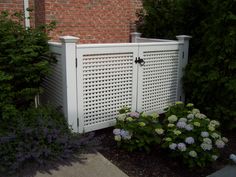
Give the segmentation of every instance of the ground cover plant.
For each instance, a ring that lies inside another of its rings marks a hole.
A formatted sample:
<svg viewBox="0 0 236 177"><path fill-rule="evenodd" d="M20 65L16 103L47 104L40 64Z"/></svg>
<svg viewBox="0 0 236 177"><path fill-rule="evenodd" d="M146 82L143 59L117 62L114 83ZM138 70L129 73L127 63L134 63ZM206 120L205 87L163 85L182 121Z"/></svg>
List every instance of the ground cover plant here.
<svg viewBox="0 0 236 177"><path fill-rule="evenodd" d="M72 153L76 150L83 144L77 135L72 134L69 128L63 115L57 111L53 107L47 106L39 107L37 109L33 107L23 111L16 110L16 114L14 118L11 114L11 122L7 121L1 120L0 129L0 154L1 158L0 165L0 172L10 173L14 173L23 167L25 163L29 162L37 162L38 164L45 165L48 160L66 158L72 155Z"/></svg>

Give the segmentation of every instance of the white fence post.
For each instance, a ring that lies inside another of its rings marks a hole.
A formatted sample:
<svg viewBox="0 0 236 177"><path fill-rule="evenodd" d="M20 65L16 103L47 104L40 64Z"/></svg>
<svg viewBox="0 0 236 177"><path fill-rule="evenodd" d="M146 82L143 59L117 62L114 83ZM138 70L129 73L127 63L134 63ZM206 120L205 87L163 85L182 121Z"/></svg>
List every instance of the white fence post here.
<svg viewBox="0 0 236 177"><path fill-rule="evenodd" d="M76 75L76 42L78 41L78 37L68 36L61 36L60 39L62 43L62 56L63 76L63 104L64 102L63 108L64 113L68 121L68 123L73 132L78 132L77 119L77 87L76 82L77 84Z"/></svg>
<svg viewBox="0 0 236 177"><path fill-rule="evenodd" d="M176 37L180 43L184 43L183 44L181 51L182 55L182 60L179 61L179 79L177 99L181 101L185 101L185 96L183 91L182 78L184 74L184 70L188 62L189 43L189 41L191 37L192 36L183 35L180 35L176 36Z"/></svg>
<svg viewBox="0 0 236 177"><path fill-rule="evenodd" d="M134 33L131 33L131 42L133 43L137 43L138 42L137 38L141 37L141 33L136 32L132 32Z"/></svg>

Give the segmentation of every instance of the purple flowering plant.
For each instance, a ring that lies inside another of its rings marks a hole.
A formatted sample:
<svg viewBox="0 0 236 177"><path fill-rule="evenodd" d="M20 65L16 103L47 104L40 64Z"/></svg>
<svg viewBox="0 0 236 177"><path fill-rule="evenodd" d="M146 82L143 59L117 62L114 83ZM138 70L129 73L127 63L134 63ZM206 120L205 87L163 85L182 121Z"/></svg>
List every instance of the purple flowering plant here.
<svg viewBox="0 0 236 177"><path fill-rule="evenodd" d="M0 164L0 173L6 174L4 175L9 177L9 173L13 174L28 162L44 165L49 160L64 159L70 157L73 153L73 152L77 151L88 142L88 140L92 138L86 137L72 133L63 115L59 111L52 107L50 105L36 108L30 108L24 111L16 111L18 117L11 117L12 121L7 127L3 119L1 119L0 130L0 155L1 159Z"/></svg>
<svg viewBox="0 0 236 177"><path fill-rule="evenodd" d="M123 108L119 110L119 115L118 113L116 125L113 131L115 141L117 142L118 146L122 147L128 150L129 151L133 151L139 149L143 149L147 151L149 151L151 146L157 144L161 143L161 137L163 133L162 127L158 119L159 115L154 113L152 114L147 114L143 112L142 113L136 112L132 112L130 108L126 107L123 107Z"/></svg>
<svg viewBox="0 0 236 177"><path fill-rule="evenodd" d="M227 143L228 139L222 136L219 130L220 123L215 120L211 120L205 115L201 113L199 109L194 108L194 105L190 103L185 105L183 102L177 102L166 109L165 118L163 122L163 128L165 132L162 143L162 147L169 150L171 155L177 157L184 159L184 163L188 164L191 167L197 166L202 167L206 166L207 164L215 161L220 155L220 149L224 148Z"/></svg>

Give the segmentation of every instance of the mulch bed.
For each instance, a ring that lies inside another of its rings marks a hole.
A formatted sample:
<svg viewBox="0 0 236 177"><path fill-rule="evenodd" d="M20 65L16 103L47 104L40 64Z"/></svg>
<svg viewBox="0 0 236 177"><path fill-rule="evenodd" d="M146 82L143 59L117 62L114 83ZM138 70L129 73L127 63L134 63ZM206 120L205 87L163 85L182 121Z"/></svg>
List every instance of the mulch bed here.
<svg viewBox="0 0 236 177"><path fill-rule="evenodd" d="M102 154L109 160L117 166L129 176L132 177L205 177L210 174L224 167L225 165L230 163L229 158L229 154L236 153L236 134L232 132L225 133L225 135L229 140L229 142L222 152L221 156L216 162L209 166L203 169L197 168L190 169L186 165L182 164L180 160L168 157L168 153L163 151L160 147L153 148L153 150L149 153L138 151L140 152L128 152L117 147L112 134L112 128L106 128L108 129L100 130L95 132L95 139L100 141L100 145L98 151Z"/></svg>

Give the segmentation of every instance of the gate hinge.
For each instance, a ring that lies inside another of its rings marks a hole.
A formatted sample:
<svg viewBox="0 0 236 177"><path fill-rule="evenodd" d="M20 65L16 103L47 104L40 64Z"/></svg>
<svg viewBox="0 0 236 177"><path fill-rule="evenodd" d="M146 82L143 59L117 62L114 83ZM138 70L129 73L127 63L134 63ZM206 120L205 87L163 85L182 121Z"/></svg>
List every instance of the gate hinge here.
<svg viewBox="0 0 236 177"><path fill-rule="evenodd" d="M75 65L77 69L77 57L75 60Z"/></svg>

